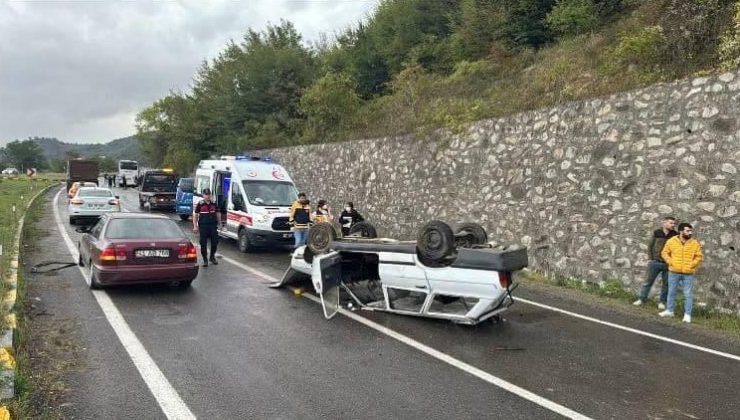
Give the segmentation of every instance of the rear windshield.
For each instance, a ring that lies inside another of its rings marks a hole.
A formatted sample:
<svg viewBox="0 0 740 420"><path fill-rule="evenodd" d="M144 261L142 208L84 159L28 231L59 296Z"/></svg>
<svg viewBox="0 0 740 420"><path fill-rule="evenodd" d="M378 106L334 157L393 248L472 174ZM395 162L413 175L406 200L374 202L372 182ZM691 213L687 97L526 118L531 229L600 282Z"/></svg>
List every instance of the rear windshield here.
<svg viewBox="0 0 740 420"><path fill-rule="evenodd" d="M181 178L179 182L178 186L182 192L186 192L190 193L193 192L194 186L194 180L191 178Z"/></svg>
<svg viewBox="0 0 740 420"><path fill-rule="evenodd" d="M125 170L137 170L138 167L137 162L133 162L129 161L130 162L121 161L119 165L120 169Z"/></svg>
<svg viewBox="0 0 740 420"><path fill-rule="evenodd" d="M172 220L167 219L131 218L110 220L106 232L105 237L109 239L184 239L185 235L179 226Z"/></svg>
<svg viewBox="0 0 740 420"><path fill-rule="evenodd" d="M100 189L84 189L84 188L79 190L78 196L83 197L112 197L113 195L110 190Z"/></svg>
<svg viewBox="0 0 740 420"><path fill-rule="evenodd" d="M145 182L149 183L164 184L174 184L175 180L175 176L170 174L150 174L145 176Z"/></svg>

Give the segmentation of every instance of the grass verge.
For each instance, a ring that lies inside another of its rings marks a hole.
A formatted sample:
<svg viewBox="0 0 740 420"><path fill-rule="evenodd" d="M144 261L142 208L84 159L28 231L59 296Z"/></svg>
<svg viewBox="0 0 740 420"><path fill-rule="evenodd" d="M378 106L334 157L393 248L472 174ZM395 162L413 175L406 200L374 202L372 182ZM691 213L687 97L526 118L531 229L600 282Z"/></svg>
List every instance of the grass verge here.
<svg viewBox="0 0 740 420"><path fill-rule="evenodd" d="M620 305L638 310L658 313L657 302L649 301L639 308L635 308L632 304L638 297L637 293L625 288L623 284L617 280L608 280L600 284L571 277L559 276L549 277L537 272L529 270L520 272L518 279L543 284L560 287L585 293L596 296L600 299L612 301ZM730 314L695 305L692 312L692 323L714 330L740 337L740 317ZM679 295L675 310L677 314L683 314L684 302L683 296Z"/></svg>

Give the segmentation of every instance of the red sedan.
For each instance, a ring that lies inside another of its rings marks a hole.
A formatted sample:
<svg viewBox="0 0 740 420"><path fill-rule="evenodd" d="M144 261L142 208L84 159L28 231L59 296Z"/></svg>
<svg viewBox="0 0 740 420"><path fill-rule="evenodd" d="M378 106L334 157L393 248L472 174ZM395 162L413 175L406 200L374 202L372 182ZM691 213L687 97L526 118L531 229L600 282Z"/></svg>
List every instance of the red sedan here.
<svg viewBox="0 0 740 420"><path fill-rule="evenodd" d="M199 272L196 248L176 222L164 216L146 213L112 213L103 215L96 225L77 228L83 234L79 242L79 265L87 268L86 279L91 288L96 289L104 286L151 283L175 283L184 288L189 287Z"/></svg>

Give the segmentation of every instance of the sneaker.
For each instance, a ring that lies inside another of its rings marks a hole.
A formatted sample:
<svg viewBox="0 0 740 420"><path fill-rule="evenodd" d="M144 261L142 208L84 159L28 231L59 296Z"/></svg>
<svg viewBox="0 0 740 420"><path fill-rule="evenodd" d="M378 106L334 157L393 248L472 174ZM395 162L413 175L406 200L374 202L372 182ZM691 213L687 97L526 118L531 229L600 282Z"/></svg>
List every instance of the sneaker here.
<svg viewBox="0 0 740 420"><path fill-rule="evenodd" d="M673 317L674 315L674 313L667 310L665 310L657 314L661 317Z"/></svg>
<svg viewBox="0 0 740 420"><path fill-rule="evenodd" d="M642 299L638 299L632 303L634 304L632 305L636 306L640 306L644 303Z"/></svg>
<svg viewBox="0 0 740 420"><path fill-rule="evenodd" d="M691 323L691 315L687 314L685 314L683 318L683 322L686 323Z"/></svg>
<svg viewBox="0 0 740 420"><path fill-rule="evenodd" d="M205 261L202 263L202 267L208 267L209 263L208 265L208 261Z"/></svg>
<svg viewBox="0 0 740 420"><path fill-rule="evenodd" d="M216 256L212 256L211 258L210 256L210 261L213 265L217 265L219 264L215 257Z"/></svg>
<svg viewBox="0 0 740 420"><path fill-rule="evenodd" d="M666 308L666 307L665 303L662 303L662 302L658 304L658 309L661 310L665 310Z"/></svg>

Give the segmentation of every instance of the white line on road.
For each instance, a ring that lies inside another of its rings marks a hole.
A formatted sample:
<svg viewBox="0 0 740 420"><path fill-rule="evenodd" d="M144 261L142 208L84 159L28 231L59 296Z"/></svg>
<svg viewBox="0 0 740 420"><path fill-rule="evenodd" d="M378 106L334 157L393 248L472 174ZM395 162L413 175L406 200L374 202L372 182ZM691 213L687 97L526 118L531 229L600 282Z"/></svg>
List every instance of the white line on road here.
<svg viewBox="0 0 740 420"><path fill-rule="evenodd" d="M112 328L165 415L169 419L192 419L196 418L158 367L143 345L138 339L106 292L93 289L92 293ZM58 206L58 199L63 189L56 194L53 203L54 216L57 226L72 257L77 261L79 257L78 251L67 233L60 216ZM85 275L81 267L78 267L83 276Z"/></svg>
<svg viewBox="0 0 740 420"><path fill-rule="evenodd" d="M607 326L624 331L652 338L681 346L734 360L740 361L740 356L700 346L663 336L636 329L587 316L554 307L525 299L521 298L517 298L516 300L523 303L557 312L565 315Z"/></svg>
<svg viewBox="0 0 740 420"><path fill-rule="evenodd" d="M459 360L447 354L421 343L409 337L342 308L339 308L339 313L370 328L452 366L527 400L551 411L566 417L574 419L589 419L589 417L547 399ZM228 257L222 255L222 259L234 265L271 282L280 280ZM320 298L304 292L302 295L312 301L321 304Z"/></svg>

